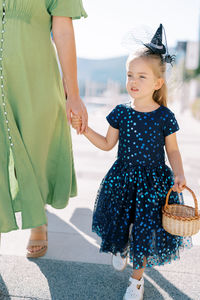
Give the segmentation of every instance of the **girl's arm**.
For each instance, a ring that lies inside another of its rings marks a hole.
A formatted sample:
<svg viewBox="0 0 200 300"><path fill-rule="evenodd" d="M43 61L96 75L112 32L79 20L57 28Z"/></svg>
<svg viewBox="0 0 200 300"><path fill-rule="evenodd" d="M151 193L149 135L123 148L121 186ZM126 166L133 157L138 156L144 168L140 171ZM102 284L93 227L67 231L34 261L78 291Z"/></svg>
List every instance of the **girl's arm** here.
<svg viewBox="0 0 200 300"><path fill-rule="evenodd" d="M165 138L165 145L168 158L171 166L174 173L175 178L175 182L173 187L173 191L181 192L186 184L186 179L185 179L183 167L181 155L179 150L176 137L176 133L174 133L166 137Z"/></svg>
<svg viewBox="0 0 200 300"><path fill-rule="evenodd" d="M98 148L105 151L109 151L109 150L113 149L117 142L119 138L119 130L114 128L111 126L109 126L106 136L106 137L103 136L99 134L89 127L88 128L87 132L85 132L83 133L89 141L93 144Z"/></svg>
<svg viewBox="0 0 200 300"><path fill-rule="evenodd" d="M74 31L73 26L72 19L67 17L61 17L53 16L52 24L52 28L53 38L57 49L58 55L62 70L63 74L63 78L64 88L66 92L67 96L66 108L67 112L67 117L70 124L71 124L71 113L78 115L82 118L82 123L81 130L77 131L82 133L87 127L87 111L84 104L79 95L79 91L77 77L77 62L75 42Z"/></svg>
<svg viewBox="0 0 200 300"><path fill-rule="evenodd" d="M98 148L105 151L109 151L109 150L113 149L117 142L119 138L119 130L114 128L111 126L109 126L106 136L106 137L103 136L99 134L89 127L88 126L88 130L83 133L89 141L93 144ZM75 116L73 116L72 119L72 127L75 129L80 126L81 122L81 120L79 117Z"/></svg>

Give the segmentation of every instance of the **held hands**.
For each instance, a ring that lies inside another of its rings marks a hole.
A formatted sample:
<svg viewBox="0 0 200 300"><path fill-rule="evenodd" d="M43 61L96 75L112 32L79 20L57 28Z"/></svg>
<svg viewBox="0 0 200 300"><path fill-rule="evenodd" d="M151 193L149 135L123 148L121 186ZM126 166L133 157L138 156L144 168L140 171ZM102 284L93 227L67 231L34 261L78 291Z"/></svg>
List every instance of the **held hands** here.
<svg viewBox="0 0 200 300"><path fill-rule="evenodd" d="M184 176L185 175L179 175L175 176L175 179L174 184L172 188L172 189L174 192L178 192L179 193L183 191L186 185L186 180Z"/></svg>
<svg viewBox="0 0 200 300"><path fill-rule="evenodd" d="M88 116L86 108L82 100L78 95L75 99L68 97L66 103L66 108L67 118L70 124L72 124L72 116L78 116L81 121L81 123L80 124L76 126L77 134L81 133L81 134L85 132L87 130L88 124Z"/></svg>
<svg viewBox="0 0 200 300"><path fill-rule="evenodd" d="M82 126L82 118L78 115L72 114L72 123L71 123L73 128L77 131L77 134L79 134L81 126Z"/></svg>

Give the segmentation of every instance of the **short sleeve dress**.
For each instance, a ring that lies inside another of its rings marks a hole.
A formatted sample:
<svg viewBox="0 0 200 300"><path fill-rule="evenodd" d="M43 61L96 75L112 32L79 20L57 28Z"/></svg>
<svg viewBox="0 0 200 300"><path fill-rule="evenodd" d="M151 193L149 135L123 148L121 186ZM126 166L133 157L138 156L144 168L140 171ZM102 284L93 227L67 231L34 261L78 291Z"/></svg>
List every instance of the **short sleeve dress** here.
<svg viewBox="0 0 200 300"><path fill-rule="evenodd" d="M0 83L0 169L0 233L18 229L14 212L21 212L23 229L35 227L46 223L45 204L49 204L55 208L64 208L67 204L69 197L75 196L77 191L70 131L65 112L65 96L54 49L51 39L52 16L64 16L76 19L87 16L81 0L0 0Z"/></svg>
<svg viewBox="0 0 200 300"><path fill-rule="evenodd" d="M147 260L147 266L150 267L163 264L179 257L179 251L186 246L191 247L191 239L174 236L166 232L162 226L162 218L161 209L165 202L166 196L168 191L174 183L174 177L171 169L166 165L164 148L165 144L165 137L179 130L179 126L173 112L168 108L162 105L157 109L151 112L139 112L133 109L129 103L118 105L107 117L109 124L114 128L119 130L119 137L118 154L117 159L104 178L100 186L96 200L94 209L92 229L101 237L102 241L100 251L105 252L110 252L114 254L118 252L122 254L127 251L133 260L133 268L142 268L144 256ZM169 203L181 203L177 193L171 192Z"/></svg>

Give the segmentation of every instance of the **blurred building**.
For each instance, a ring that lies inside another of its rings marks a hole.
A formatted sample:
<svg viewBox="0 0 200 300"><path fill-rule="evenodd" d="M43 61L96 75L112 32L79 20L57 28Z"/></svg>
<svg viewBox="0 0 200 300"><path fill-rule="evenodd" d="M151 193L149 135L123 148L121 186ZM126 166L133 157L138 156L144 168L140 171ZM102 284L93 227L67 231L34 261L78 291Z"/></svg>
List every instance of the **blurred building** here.
<svg viewBox="0 0 200 300"><path fill-rule="evenodd" d="M181 41L177 42L176 51L176 65L177 85L179 86L179 90L177 92L177 97L180 102L182 111L188 108L194 107L194 105L199 106L199 104L196 105L195 103L198 102L200 103L200 19L199 21L199 36L197 41Z"/></svg>
<svg viewBox="0 0 200 300"><path fill-rule="evenodd" d="M199 41L194 42L192 41L188 41L186 45L186 53L185 66L186 70L194 70L198 69L199 65Z"/></svg>

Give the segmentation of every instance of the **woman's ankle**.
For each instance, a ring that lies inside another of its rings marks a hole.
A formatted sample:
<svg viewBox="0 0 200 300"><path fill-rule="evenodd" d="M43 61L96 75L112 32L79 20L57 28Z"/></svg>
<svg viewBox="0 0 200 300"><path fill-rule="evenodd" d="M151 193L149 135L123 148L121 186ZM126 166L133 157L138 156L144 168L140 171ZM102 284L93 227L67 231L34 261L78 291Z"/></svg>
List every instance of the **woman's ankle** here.
<svg viewBox="0 0 200 300"><path fill-rule="evenodd" d="M34 229L32 230L37 229L44 229L45 228L46 230L47 224L44 224L36 227L31 228L31 230Z"/></svg>

